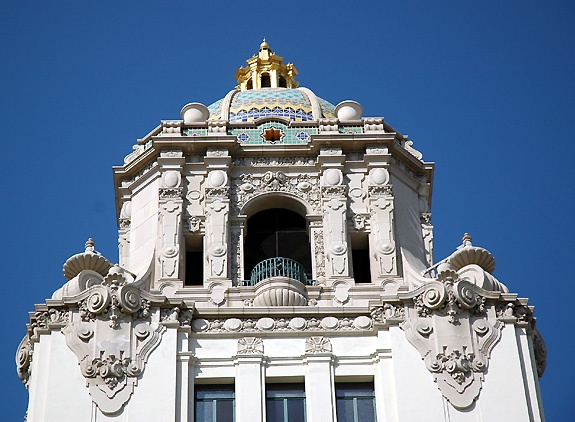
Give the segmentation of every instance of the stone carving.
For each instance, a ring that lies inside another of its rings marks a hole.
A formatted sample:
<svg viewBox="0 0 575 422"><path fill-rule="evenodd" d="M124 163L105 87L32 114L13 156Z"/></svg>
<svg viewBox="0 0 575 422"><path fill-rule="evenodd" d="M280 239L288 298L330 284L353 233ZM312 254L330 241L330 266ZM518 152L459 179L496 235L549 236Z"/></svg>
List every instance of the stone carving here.
<svg viewBox="0 0 575 422"><path fill-rule="evenodd" d="M262 175L242 174L239 178L232 180L232 207L236 216L247 202L256 197L269 192L278 192L289 193L307 202L314 210L319 211L320 203L319 179L315 176L304 174L288 175L280 171L269 171Z"/></svg>
<svg viewBox="0 0 575 422"><path fill-rule="evenodd" d="M328 338L324 337L310 337L305 339L305 353L311 354L318 353L329 353L332 351L332 347L331 343Z"/></svg>
<svg viewBox="0 0 575 422"><path fill-rule="evenodd" d="M230 235L231 257L231 276L236 282L236 284L240 283L243 278L241 272L242 274L242 250L243 236L241 228L237 227L232 227Z"/></svg>
<svg viewBox="0 0 575 422"><path fill-rule="evenodd" d="M371 199L370 203L371 213L371 228L375 241L375 245L374 256L378 265L379 276L395 275L397 271L396 266L395 247L394 228L393 205L393 200L389 197L376 197Z"/></svg>
<svg viewBox="0 0 575 422"><path fill-rule="evenodd" d="M323 230L319 229L315 231L314 242L314 251L316 267L315 269L317 278L321 277L325 277L325 260L324 241Z"/></svg>
<svg viewBox="0 0 575 422"><path fill-rule="evenodd" d="M413 148L413 141L407 140L405 140L403 144L404 148L411 154L416 158L421 161L423 156L421 152Z"/></svg>
<svg viewBox="0 0 575 422"><path fill-rule="evenodd" d="M494 312L487 313L486 299L488 295L497 297L467 281L460 279L456 272L448 269L440 272L436 280L427 283L407 295L413 300L413 307L402 327L408 340L420 353L428 369L433 375L443 396L455 407L459 409L469 408L478 396L487 370L491 351L501 336L502 323L494 317Z"/></svg>
<svg viewBox="0 0 575 422"><path fill-rule="evenodd" d="M259 355L263 354L263 350L264 346L261 338L251 337L246 337L238 339L237 355L251 355L255 354Z"/></svg>
<svg viewBox="0 0 575 422"><path fill-rule="evenodd" d="M30 375L30 367L32 360L33 349L31 344L29 335L26 335L21 342L17 350L16 358L16 362L18 375L21 380L27 388Z"/></svg>
<svg viewBox="0 0 575 422"><path fill-rule="evenodd" d="M228 257L227 251L228 247L227 239L228 235L228 226L229 204L218 199L210 203L206 208L206 221L207 258L209 263L208 272L208 277L227 277Z"/></svg>
<svg viewBox="0 0 575 422"><path fill-rule="evenodd" d="M67 260L63 268L63 273L67 280L70 280L77 276L82 270L91 270L103 276L107 274L108 270L112 267L112 263L95 250L95 244L91 237L85 244L85 252L74 255Z"/></svg>
<svg viewBox="0 0 575 422"><path fill-rule="evenodd" d="M140 154L140 153L144 151L144 145L139 145L135 144L137 145L133 145L132 150L133 148L133 152L127 155L124 159L124 164L128 164L136 159Z"/></svg>
<svg viewBox="0 0 575 422"><path fill-rule="evenodd" d="M315 159L310 157L243 157L234 159L234 165L237 166L266 167L279 167L308 166L315 166Z"/></svg>
<svg viewBox="0 0 575 422"><path fill-rule="evenodd" d="M183 192L183 188L181 187L176 187L174 188L159 188L159 197L162 199L180 199L182 196Z"/></svg>
<svg viewBox="0 0 575 422"><path fill-rule="evenodd" d="M353 218L353 222L355 230L360 231L365 230L366 226L366 224L367 216L362 214L355 214Z"/></svg>
<svg viewBox="0 0 575 422"><path fill-rule="evenodd" d="M295 317L290 319L282 318L274 318L266 317L258 319L248 319L231 318L223 320L221 319L209 319L197 318L192 321L192 327L193 331L209 334L215 334L225 332L248 333L291 331L320 332L333 331L364 331L372 329L374 320L367 316L358 316L356 317L335 317L313 318ZM229 320L234 320L231 324Z"/></svg>
<svg viewBox="0 0 575 422"><path fill-rule="evenodd" d="M85 378L93 401L104 414L113 414L118 412L131 397L138 378L143 374L148 356L160 342L164 326L152 322L149 310L151 300L161 304L165 298L151 295L140 290L137 286L127 283L123 270L117 266L113 266L101 285L96 285L83 292L79 310L81 318L75 319L63 329L67 344L77 357L81 372Z"/></svg>
<svg viewBox="0 0 575 422"><path fill-rule="evenodd" d="M188 219L188 224L190 232L195 233L199 232L201 228L201 224L202 222L203 216L193 216Z"/></svg>
<svg viewBox="0 0 575 422"><path fill-rule="evenodd" d="M387 303L382 306L379 306L371 309L371 317L374 322L385 323L389 320L405 320L405 310L404 306L400 305L395 305Z"/></svg>

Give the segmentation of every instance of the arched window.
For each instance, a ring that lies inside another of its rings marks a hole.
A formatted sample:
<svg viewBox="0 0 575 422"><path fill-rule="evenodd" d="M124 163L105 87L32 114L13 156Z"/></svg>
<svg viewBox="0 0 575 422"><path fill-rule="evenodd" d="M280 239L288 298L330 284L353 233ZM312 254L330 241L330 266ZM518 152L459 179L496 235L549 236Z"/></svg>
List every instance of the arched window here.
<svg viewBox="0 0 575 422"><path fill-rule="evenodd" d="M305 268L308 278L312 280L311 261L311 252L306 220L299 214L290 210L277 208L273 208L256 213L247 220L247 234L244 245L244 278L249 278L252 270L256 264L268 258L279 257L289 258L298 262Z"/></svg>
<svg viewBox="0 0 575 422"><path fill-rule="evenodd" d="M279 87L283 87L285 88L287 87L287 83L286 79L282 76L279 76L278 85Z"/></svg>
<svg viewBox="0 0 575 422"><path fill-rule="evenodd" d="M263 73L261 76L261 88L271 87L271 82L270 75L267 73Z"/></svg>
<svg viewBox="0 0 575 422"><path fill-rule="evenodd" d="M252 79L249 79L247 82L247 88L248 90L253 89L253 86Z"/></svg>

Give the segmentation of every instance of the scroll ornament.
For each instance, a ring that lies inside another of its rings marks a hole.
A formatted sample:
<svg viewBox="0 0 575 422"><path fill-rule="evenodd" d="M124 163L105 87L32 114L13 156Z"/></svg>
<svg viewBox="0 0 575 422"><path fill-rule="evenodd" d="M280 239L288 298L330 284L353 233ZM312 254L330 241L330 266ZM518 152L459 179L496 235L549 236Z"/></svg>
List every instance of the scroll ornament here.
<svg viewBox="0 0 575 422"><path fill-rule="evenodd" d="M502 322L497 319L494 305L486 304L486 300L498 297L499 293L484 290L466 280L460 279L458 273L452 270L446 270L439 273L437 280L429 282L409 294L413 301L406 320L402 325L408 340L420 353L428 369L432 374L443 396L456 408L465 409L472 405L479 395L488 366L491 351L501 337Z"/></svg>
<svg viewBox="0 0 575 422"><path fill-rule="evenodd" d="M165 326L158 321L154 321L150 307L152 303L160 304L166 299L161 296L155 296L143 291L136 285L127 283L123 270L117 266L113 266L101 284L93 286L79 295L79 318L74 318L62 331L66 338L67 345L75 354L93 401L104 414L118 413L129 400L137 383L138 377L143 374L147 360L151 352L159 345Z"/></svg>

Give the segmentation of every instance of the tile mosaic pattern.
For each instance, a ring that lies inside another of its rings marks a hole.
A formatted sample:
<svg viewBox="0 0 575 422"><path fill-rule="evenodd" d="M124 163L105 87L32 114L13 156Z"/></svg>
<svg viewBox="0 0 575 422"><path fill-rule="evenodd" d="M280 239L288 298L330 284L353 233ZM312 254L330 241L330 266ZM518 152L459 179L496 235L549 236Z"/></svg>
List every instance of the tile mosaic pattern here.
<svg viewBox="0 0 575 422"><path fill-rule="evenodd" d="M323 117L328 118L334 118L336 117L335 110L335 106L323 99L318 97L318 101L319 101L323 116Z"/></svg>
<svg viewBox="0 0 575 422"><path fill-rule="evenodd" d="M312 103L306 94L296 89L280 88L265 88L263 89L242 91L235 93L231 100L229 112L229 121L232 122L242 121L247 122L255 120L262 117L275 116L279 116L288 118L294 121L309 121L314 120L312 112ZM325 100L318 98L323 117L330 118L335 117L334 106ZM210 113L210 120L216 120L221 118L222 114L221 106L222 100L208 106Z"/></svg>
<svg viewBox="0 0 575 422"><path fill-rule="evenodd" d="M208 132L208 130L204 128L189 128L183 130L183 136L206 136Z"/></svg>
<svg viewBox="0 0 575 422"><path fill-rule="evenodd" d="M307 144L311 139L311 135L317 134L317 127L290 127L279 121L268 121L255 128L230 129L230 134L237 137L239 143L243 145L268 145L273 143L265 140L262 135L266 129L273 127L282 131L283 136L280 142L276 141L272 144Z"/></svg>
<svg viewBox="0 0 575 422"><path fill-rule="evenodd" d="M220 119L222 110L221 111L221 106L223 99L221 99L207 107L210 113L209 121L210 120L216 120Z"/></svg>

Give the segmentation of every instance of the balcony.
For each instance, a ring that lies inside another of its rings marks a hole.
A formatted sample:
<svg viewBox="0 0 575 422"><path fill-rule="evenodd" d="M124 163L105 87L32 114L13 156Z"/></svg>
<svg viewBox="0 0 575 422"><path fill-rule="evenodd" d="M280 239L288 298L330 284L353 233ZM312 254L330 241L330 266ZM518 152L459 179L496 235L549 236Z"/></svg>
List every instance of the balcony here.
<svg viewBox="0 0 575 422"><path fill-rule="evenodd" d="M303 266L298 262L288 258L276 257L259 262L252 270L250 279L244 281L244 285L255 286L256 289L254 301L254 306L303 306L307 305L308 299L307 290L305 286L314 284L313 280L308 280L306 272Z"/></svg>

